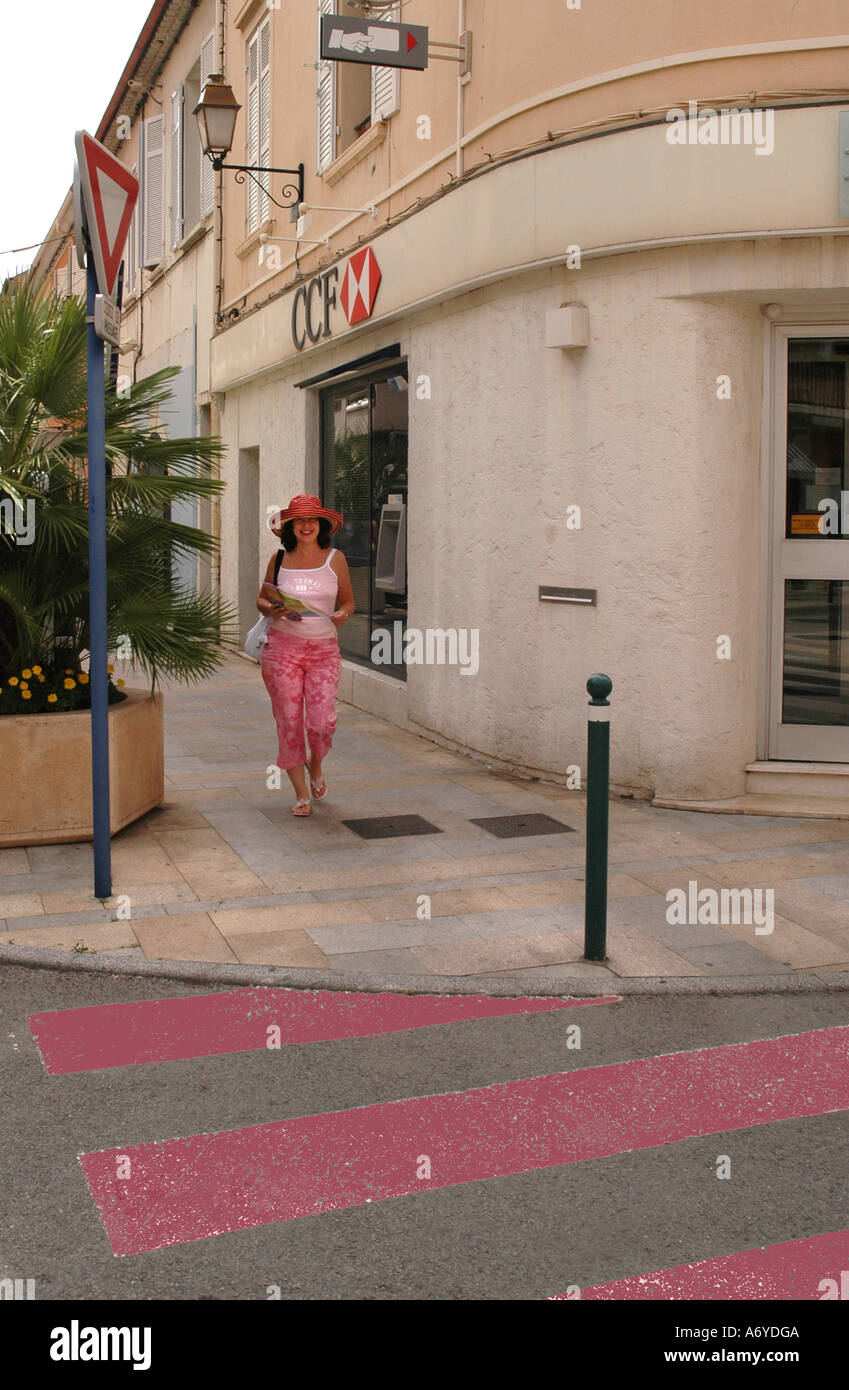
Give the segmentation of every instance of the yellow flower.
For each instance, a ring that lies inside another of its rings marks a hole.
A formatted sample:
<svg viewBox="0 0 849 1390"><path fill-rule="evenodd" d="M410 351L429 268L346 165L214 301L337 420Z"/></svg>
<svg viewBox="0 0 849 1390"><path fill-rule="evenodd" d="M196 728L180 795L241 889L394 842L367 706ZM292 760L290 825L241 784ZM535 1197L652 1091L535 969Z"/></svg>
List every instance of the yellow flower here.
<svg viewBox="0 0 849 1390"><path fill-rule="evenodd" d="M22 693L29 689L28 682L21 682L20 688Z"/></svg>
<svg viewBox="0 0 849 1390"><path fill-rule="evenodd" d="M72 679L66 678L63 683L65 689L69 690L75 688L76 682Z"/></svg>
<svg viewBox="0 0 849 1390"><path fill-rule="evenodd" d="M52 693L47 696L48 703L53 703L57 702L58 696L54 693Z"/></svg>
<svg viewBox="0 0 849 1390"><path fill-rule="evenodd" d="M107 670L109 674L113 674L115 669L114 665L109 665L107 666Z"/></svg>
<svg viewBox="0 0 849 1390"><path fill-rule="evenodd" d="M22 698L27 699L31 699L31 692L27 689L22 689L21 692Z"/></svg>
<svg viewBox="0 0 849 1390"><path fill-rule="evenodd" d="M122 687L125 685L125 681L123 679L119 679L116 683L118 687Z"/></svg>
<svg viewBox="0 0 849 1390"><path fill-rule="evenodd" d="M39 672L38 675L38 679L40 683L44 683L46 679L44 675Z"/></svg>
<svg viewBox="0 0 849 1390"><path fill-rule="evenodd" d="M9 685L14 687L18 685L19 681L17 677L10 677L9 680Z"/></svg>
<svg viewBox="0 0 849 1390"><path fill-rule="evenodd" d="M87 673L81 672L78 678L80 684L85 684L89 683L89 676Z"/></svg>
<svg viewBox="0 0 849 1390"><path fill-rule="evenodd" d="M41 665L36 665L32 667L33 674L40 675L42 671Z"/></svg>
<svg viewBox="0 0 849 1390"><path fill-rule="evenodd" d="M66 668L65 672L63 673L67 676L69 676L73 675L73 670L70 668Z"/></svg>
<svg viewBox="0 0 849 1390"><path fill-rule="evenodd" d="M24 680L28 681L31 677L33 673L31 669L26 669L21 673Z"/></svg>

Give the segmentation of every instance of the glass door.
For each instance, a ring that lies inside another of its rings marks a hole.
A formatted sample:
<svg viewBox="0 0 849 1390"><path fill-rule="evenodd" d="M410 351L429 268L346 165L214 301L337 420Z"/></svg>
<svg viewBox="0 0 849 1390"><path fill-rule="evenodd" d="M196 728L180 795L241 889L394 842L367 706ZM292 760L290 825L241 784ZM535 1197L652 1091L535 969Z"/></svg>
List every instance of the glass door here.
<svg viewBox="0 0 849 1390"><path fill-rule="evenodd" d="M784 388L776 393L775 439L777 444L773 509L773 541L771 703L768 756L781 760L849 762L849 328L844 337L822 336L822 330L777 329L777 380Z"/></svg>
<svg viewBox="0 0 849 1390"><path fill-rule="evenodd" d="M345 657L371 665L376 653L380 671L404 679L407 669L399 658L407 614L406 537L408 406L406 365L399 365L372 377L330 388L322 394L322 501L340 512L346 521L334 540L348 561L356 607L355 616L339 630L340 647ZM390 547L397 564L387 566L386 555ZM382 556L382 570L376 569L379 542ZM382 632L388 633L388 641L379 640Z"/></svg>

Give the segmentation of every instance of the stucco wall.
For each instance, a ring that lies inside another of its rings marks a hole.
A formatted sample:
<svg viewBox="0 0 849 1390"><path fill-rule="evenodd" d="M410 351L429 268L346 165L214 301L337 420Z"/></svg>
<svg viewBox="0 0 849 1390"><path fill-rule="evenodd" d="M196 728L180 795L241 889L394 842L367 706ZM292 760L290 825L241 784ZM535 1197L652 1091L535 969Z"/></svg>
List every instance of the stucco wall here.
<svg viewBox="0 0 849 1390"><path fill-rule="evenodd" d="M591 317L591 346L568 354L543 346L544 314L563 298L557 284L530 286L508 296L472 296L409 333L411 375L428 368L434 377L432 401L410 400L411 625L480 627L481 669L475 678L446 667L410 668L408 706L411 719L467 746L519 765L561 773L585 757L586 676L600 668L614 678L613 765L617 784L681 795L726 796L742 791L744 764L755 756L758 625L760 359L763 321L757 305L664 298L664 261L596 275L583 286ZM540 583L598 589L598 607L580 609L538 602ZM730 374L732 399L717 400L716 377ZM732 660L717 661L716 637L730 636ZM581 530L566 526L567 507L581 507Z"/></svg>
<svg viewBox="0 0 849 1390"><path fill-rule="evenodd" d="M449 666L409 666L406 710L413 723L471 750L523 767L561 774L585 759L587 675L605 669L614 679L613 774L616 785L677 796L731 796L743 791L744 765L755 757L759 623L759 461L763 316L752 299L681 297L682 257L713 254L707 249L609 260L580 277L581 297L590 306L591 346L566 353L544 346L545 313L565 298L561 271L544 271L469 294L396 327L410 370L409 626L480 630L480 671L474 677ZM292 373L227 396L228 477L237 484L238 448L259 446L260 512L303 488L305 461L316 468L315 393L294 390ZM538 602L540 583L598 589L598 607L578 609ZM237 549L225 543L222 570L226 597L235 599L238 583ZM237 536L238 487L231 486L223 506L223 536ZM257 549L262 568L274 545L263 528ZM717 400L717 376L731 378L731 400ZM731 638L731 660L717 660L717 637ZM567 507L581 507L581 530L566 526ZM362 352L382 346L386 331L362 339ZM339 349L311 362L311 370L328 370ZM432 398L418 399L416 380L428 375Z"/></svg>

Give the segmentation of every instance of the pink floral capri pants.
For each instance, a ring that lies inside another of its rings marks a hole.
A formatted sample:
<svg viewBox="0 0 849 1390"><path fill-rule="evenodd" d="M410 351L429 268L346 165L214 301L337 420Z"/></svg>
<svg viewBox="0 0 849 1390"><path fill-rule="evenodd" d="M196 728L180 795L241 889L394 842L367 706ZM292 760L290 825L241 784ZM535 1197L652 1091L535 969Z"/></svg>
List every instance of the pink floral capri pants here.
<svg viewBox="0 0 849 1390"><path fill-rule="evenodd" d="M306 763L305 727L311 752L321 762L330 749L337 721L335 702L341 668L341 655L336 637L309 639L292 636L272 628L262 658L262 677L270 696L278 734L279 748L277 765L287 771Z"/></svg>

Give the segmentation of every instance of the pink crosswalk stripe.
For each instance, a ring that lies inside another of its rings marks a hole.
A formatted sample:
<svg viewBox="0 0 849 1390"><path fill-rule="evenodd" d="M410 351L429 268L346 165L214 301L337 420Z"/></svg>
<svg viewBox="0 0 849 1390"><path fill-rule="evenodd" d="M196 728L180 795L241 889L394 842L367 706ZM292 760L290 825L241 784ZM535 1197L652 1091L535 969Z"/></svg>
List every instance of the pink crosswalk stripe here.
<svg viewBox="0 0 849 1390"><path fill-rule="evenodd" d="M581 1300L743 1301L834 1300L849 1297L849 1229L696 1262L581 1289ZM548 1301L568 1300L569 1294L558 1294Z"/></svg>
<svg viewBox="0 0 849 1390"><path fill-rule="evenodd" d="M388 1102L343 1112L310 1115L223 1132L82 1154L80 1161L115 1255L128 1255L219 1234L435 1189L572 1163L741 1128L849 1109L849 1028L843 1027L603 1066L506 1083L469 1091Z"/></svg>
<svg viewBox="0 0 849 1390"><path fill-rule="evenodd" d="M268 1029L279 1028L281 1045L370 1036L456 1022L503 1017L615 1002L616 996L564 1000L557 998L492 998L485 995L442 996L377 993L307 992L258 987L208 995L97 1006L33 1014L27 1019L49 1075L55 1075L147 1063L266 1049L278 1039Z"/></svg>

